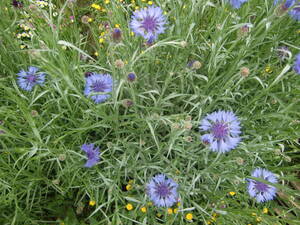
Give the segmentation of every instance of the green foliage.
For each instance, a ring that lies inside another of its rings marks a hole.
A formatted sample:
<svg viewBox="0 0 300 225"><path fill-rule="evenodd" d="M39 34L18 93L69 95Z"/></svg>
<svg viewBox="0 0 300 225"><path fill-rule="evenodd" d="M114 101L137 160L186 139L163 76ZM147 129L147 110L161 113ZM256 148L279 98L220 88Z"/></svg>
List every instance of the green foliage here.
<svg viewBox="0 0 300 225"><path fill-rule="evenodd" d="M80 0L72 4L66 1L52 0L56 8L29 9L30 2L24 0L24 9L14 9L10 1L1 0L0 5L0 89L0 121L0 128L3 132L0 136L0 224L58 224L63 221L65 225L88 224L96 225L105 224L206 224L216 217L216 224L234 225L256 224L259 216L262 220L259 224L297 224L300 216L298 199L299 191L292 185L299 181L300 98L300 77L292 70L294 55L300 52L299 24L287 15L277 16L273 1L251 0L236 11L223 1L193 0L162 0L154 2L163 8L168 18L168 30L151 46L145 46L141 37L132 36L128 25L134 6L147 6L146 2L136 0L136 2L111 0L109 4L96 0L107 12L98 11L90 6L93 2ZM212 153L199 140L198 124L206 114L220 109L234 111L242 121L242 143L235 149L224 155ZM166 210L147 205L149 200L145 194L145 184L153 174L164 172L179 183L181 203L178 213L168 215ZM255 167L267 168L281 177L277 187L281 193L276 200L262 204L255 203L248 195L246 188L246 179ZM84 73L88 72L109 72L118 83L111 99L105 103L97 105L83 95ZM48 73L46 85L34 88L34 92L25 92L16 85L16 74L21 69L25 69L31 64ZM80 148L83 143L94 143L101 148L101 162L91 169L84 168L85 157ZM98 43L99 35L105 31L105 22L112 27L119 23L123 36L122 42L114 43L110 37L110 31L104 34L105 43ZM32 24L34 37L22 41L16 37L20 24ZM280 46L288 46L293 55L283 62L279 60L276 49ZM202 62L202 68L195 70L188 69L186 65L191 59ZM129 83L126 76L131 70L137 74L137 82ZM125 62L124 68L118 70L113 63L119 58ZM250 68L250 74L245 78L239 73L242 67ZM130 107L123 107L123 99L131 99L135 104ZM132 190L125 191L123 187L133 178ZM85 14L94 20L86 24L81 21ZM187 221L185 215L189 212L194 215L193 221ZM131 211L125 210L126 203L131 203L135 208ZM246 24L251 24L249 32L241 31ZM142 206L147 206L147 213L139 211ZM96 200L96 206L89 206L90 200ZM269 214L262 213L265 207L269 209ZM20 45L25 43L27 47L20 50ZM237 192L233 197L228 192ZM69 17L74 15L74 23Z"/></svg>

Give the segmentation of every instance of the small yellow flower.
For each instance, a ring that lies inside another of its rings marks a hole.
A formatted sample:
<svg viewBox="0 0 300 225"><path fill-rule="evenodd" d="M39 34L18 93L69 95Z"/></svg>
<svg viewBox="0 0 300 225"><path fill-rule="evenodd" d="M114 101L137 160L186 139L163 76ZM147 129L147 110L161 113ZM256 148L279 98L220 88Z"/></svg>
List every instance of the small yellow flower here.
<svg viewBox="0 0 300 225"><path fill-rule="evenodd" d="M120 24L115 24L115 28L120 28Z"/></svg>
<svg viewBox="0 0 300 225"><path fill-rule="evenodd" d="M217 214L215 213L213 213L213 217L217 217Z"/></svg>
<svg viewBox="0 0 300 225"><path fill-rule="evenodd" d="M167 15L167 12L165 11L162 13L165 15Z"/></svg>
<svg viewBox="0 0 300 225"><path fill-rule="evenodd" d="M263 208L263 213L266 214L268 213L268 208Z"/></svg>
<svg viewBox="0 0 300 225"><path fill-rule="evenodd" d="M133 181L132 179L128 181L128 184L133 184L134 180Z"/></svg>
<svg viewBox="0 0 300 225"><path fill-rule="evenodd" d="M21 50L22 49L26 48L26 45L20 45Z"/></svg>
<svg viewBox="0 0 300 225"><path fill-rule="evenodd" d="M135 6L135 10L138 10L139 8L139 6Z"/></svg>
<svg viewBox="0 0 300 225"><path fill-rule="evenodd" d="M127 184L126 187L127 192L128 191L132 189L132 185L131 184Z"/></svg>
<svg viewBox="0 0 300 225"><path fill-rule="evenodd" d="M101 10L101 6L97 4L94 3L90 6L93 8L98 9L96 10Z"/></svg>
<svg viewBox="0 0 300 225"><path fill-rule="evenodd" d="M175 214L178 213L178 208L175 208L173 211Z"/></svg>
<svg viewBox="0 0 300 225"><path fill-rule="evenodd" d="M186 5L183 5L183 9L187 8L186 7Z"/></svg>
<svg viewBox="0 0 300 225"><path fill-rule="evenodd" d="M272 73L273 72L270 66L266 66L265 71L267 73Z"/></svg>
<svg viewBox="0 0 300 225"><path fill-rule="evenodd" d="M99 56L98 52L94 52L95 57L96 56Z"/></svg>
<svg viewBox="0 0 300 225"><path fill-rule="evenodd" d="M101 11L103 12L106 12L107 10L103 8L102 9Z"/></svg>
<svg viewBox="0 0 300 225"><path fill-rule="evenodd" d="M180 202L177 202L177 203L178 208L181 204Z"/></svg>
<svg viewBox="0 0 300 225"><path fill-rule="evenodd" d="M142 211L140 212L146 213L147 212L147 208L146 207L142 207L140 210Z"/></svg>
<svg viewBox="0 0 300 225"><path fill-rule="evenodd" d="M262 220L262 218L261 217L257 217L256 220L257 222L261 222Z"/></svg>
<svg viewBox="0 0 300 225"><path fill-rule="evenodd" d="M192 220L193 218L193 214L191 213L187 213L189 214L186 214L185 218L188 220Z"/></svg>
<svg viewBox="0 0 300 225"><path fill-rule="evenodd" d="M110 2L110 0L105 0L104 2L105 4L109 4Z"/></svg>
<svg viewBox="0 0 300 225"><path fill-rule="evenodd" d="M130 32L130 35L133 36L134 36L134 32Z"/></svg>
<svg viewBox="0 0 300 225"><path fill-rule="evenodd" d="M152 1L148 1L148 4L151 5L154 3Z"/></svg>
<svg viewBox="0 0 300 225"><path fill-rule="evenodd" d="M88 18L88 21L89 23L93 21L93 19L92 18Z"/></svg>
<svg viewBox="0 0 300 225"><path fill-rule="evenodd" d="M256 213L252 213L252 216L257 216L257 214Z"/></svg>
<svg viewBox="0 0 300 225"><path fill-rule="evenodd" d="M232 196L236 195L236 192L232 192L234 191L228 193Z"/></svg>
<svg viewBox="0 0 300 225"><path fill-rule="evenodd" d="M129 203L126 205L126 209L129 211L131 211L133 209L133 205Z"/></svg>
<svg viewBox="0 0 300 225"><path fill-rule="evenodd" d="M104 43L105 39L104 38L100 38L99 41L99 43Z"/></svg>
<svg viewBox="0 0 300 225"><path fill-rule="evenodd" d="M101 32L100 35L100 36L104 36L105 34L105 32Z"/></svg>
<svg viewBox="0 0 300 225"><path fill-rule="evenodd" d="M216 221L216 217L212 217L211 219L214 223Z"/></svg>
<svg viewBox="0 0 300 225"><path fill-rule="evenodd" d="M167 212L169 215L173 214L173 209L172 208L168 208L167 211Z"/></svg>
<svg viewBox="0 0 300 225"><path fill-rule="evenodd" d="M207 224L210 225L211 223L211 221L207 221Z"/></svg>
<svg viewBox="0 0 300 225"><path fill-rule="evenodd" d="M92 200L90 200L89 203L90 206L94 206L96 203L96 201Z"/></svg>

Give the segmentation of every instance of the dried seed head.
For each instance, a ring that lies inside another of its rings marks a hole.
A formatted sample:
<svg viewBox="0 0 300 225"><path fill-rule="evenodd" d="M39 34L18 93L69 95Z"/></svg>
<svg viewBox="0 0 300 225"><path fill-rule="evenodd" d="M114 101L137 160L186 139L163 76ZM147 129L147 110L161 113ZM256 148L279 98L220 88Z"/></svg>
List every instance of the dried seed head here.
<svg viewBox="0 0 300 225"><path fill-rule="evenodd" d="M117 68L122 69L123 68L125 64L124 63L121 59L119 59L114 62L116 63L114 63Z"/></svg>
<svg viewBox="0 0 300 225"><path fill-rule="evenodd" d="M122 102L122 104L125 108L129 108L130 107L134 105L132 104L134 104L132 100L128 99L124 99Z"/></svg>
<svg viewBox="0 0 300 225"><path fill-rule="evenodd" d="M58 158L60 161L64 161L66 159L66 155L64 154L60 154L58 157Z"/></svg>
<svg viewBox="0 0 300 225"><path fill-rule="evenodd" d="M240 73L243 77L247 77L250 73L250 72L249 68L245 67L243 67L240 69Z"/></svg>
<svg viewBox="0 0 300 225"><path fill-rule="evenodd" d="M185 41L181 41L180 44L182 48L183 46L183 48L187 47L188 43Z"/></svg>

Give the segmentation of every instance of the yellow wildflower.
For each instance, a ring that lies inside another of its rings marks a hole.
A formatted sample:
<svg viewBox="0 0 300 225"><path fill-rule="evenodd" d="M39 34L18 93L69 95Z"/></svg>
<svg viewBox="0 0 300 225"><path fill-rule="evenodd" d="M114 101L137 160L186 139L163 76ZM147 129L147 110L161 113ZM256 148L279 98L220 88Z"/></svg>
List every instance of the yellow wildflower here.
<svg viewBox="0 0 300 225"><path fill-rule="evenodd" d="M168 208L167 211L167 213L170 214L168 215L173 214L173 209L172 208Z"/></svg>
<svg viewBox="0 0 300 225"><path fill-rule="evenodd" d="M99 41L99 43L104 43L105 39L104 38L100 38Z"/></svg>
<svg viewBox="0 0 300 225"><path fill-rule="evenodd" d="M193 218L193 214L191 213L187 213L189 214L186 214L185 218L188 220L192 220Z"/></svg>
<svg viewBox="0 0 300 225"><path fill-rule="evenodd" d="M132 189L132 185L131 184L127 184L126 187L127 192L128 191Z"/></svg>
<svg viewBox="0 0 300 225"><path fill-rule="evenodd" d="M236 192L231 191L231 192L228 193L232 196L236 195Z"/></svg>
<svg viewBox="0 0 300 225"><path fill-rule="evenodd" d="M263 213L266 214L268 213L268 208L263 208Z"/></svg>
<svg viewBox="0 0 300 225"><path fill-rule="evenodd" d="M146 207L142 207L140 210L142 211L140 212L146 213L147 212L147 208Z"/></svg>
<svg viewBox="0 0 300 225"><path fill-rule="evenodd" d="M98 9L96 10L101 10L101 6L97 4L94 3L90 6L93 8Z"/></svg>
<svg viewBox="0 0 300 225"><path fill-rule="evenodd" d="M90 200L89 203L90 206L94 206L96 203L96 201L92 200Z"/></svg>
<svg viewBox="0 0 300 225"><path fill-rule="evenodd" d="M126 209L129 211L131 211L133 209L133 205L129 203L126 205Z"/></svg>

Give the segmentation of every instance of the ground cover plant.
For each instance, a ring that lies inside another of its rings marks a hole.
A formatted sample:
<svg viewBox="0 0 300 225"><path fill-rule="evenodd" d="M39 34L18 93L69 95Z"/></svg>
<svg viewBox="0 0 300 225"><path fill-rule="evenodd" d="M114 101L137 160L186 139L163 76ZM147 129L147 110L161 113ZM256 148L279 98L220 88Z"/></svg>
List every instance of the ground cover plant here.
<svg viewBox="0 0 300 225"><path fill-rule="evenodd" d="M57 224L63 225L142 224L204 224L247 225L251 224L290 225L300 224L299 182L300 114L300 4L294 0L159 0L155 1L137 0L1 0L0 5L0 89L0 224L24 225Z"/></svg>

